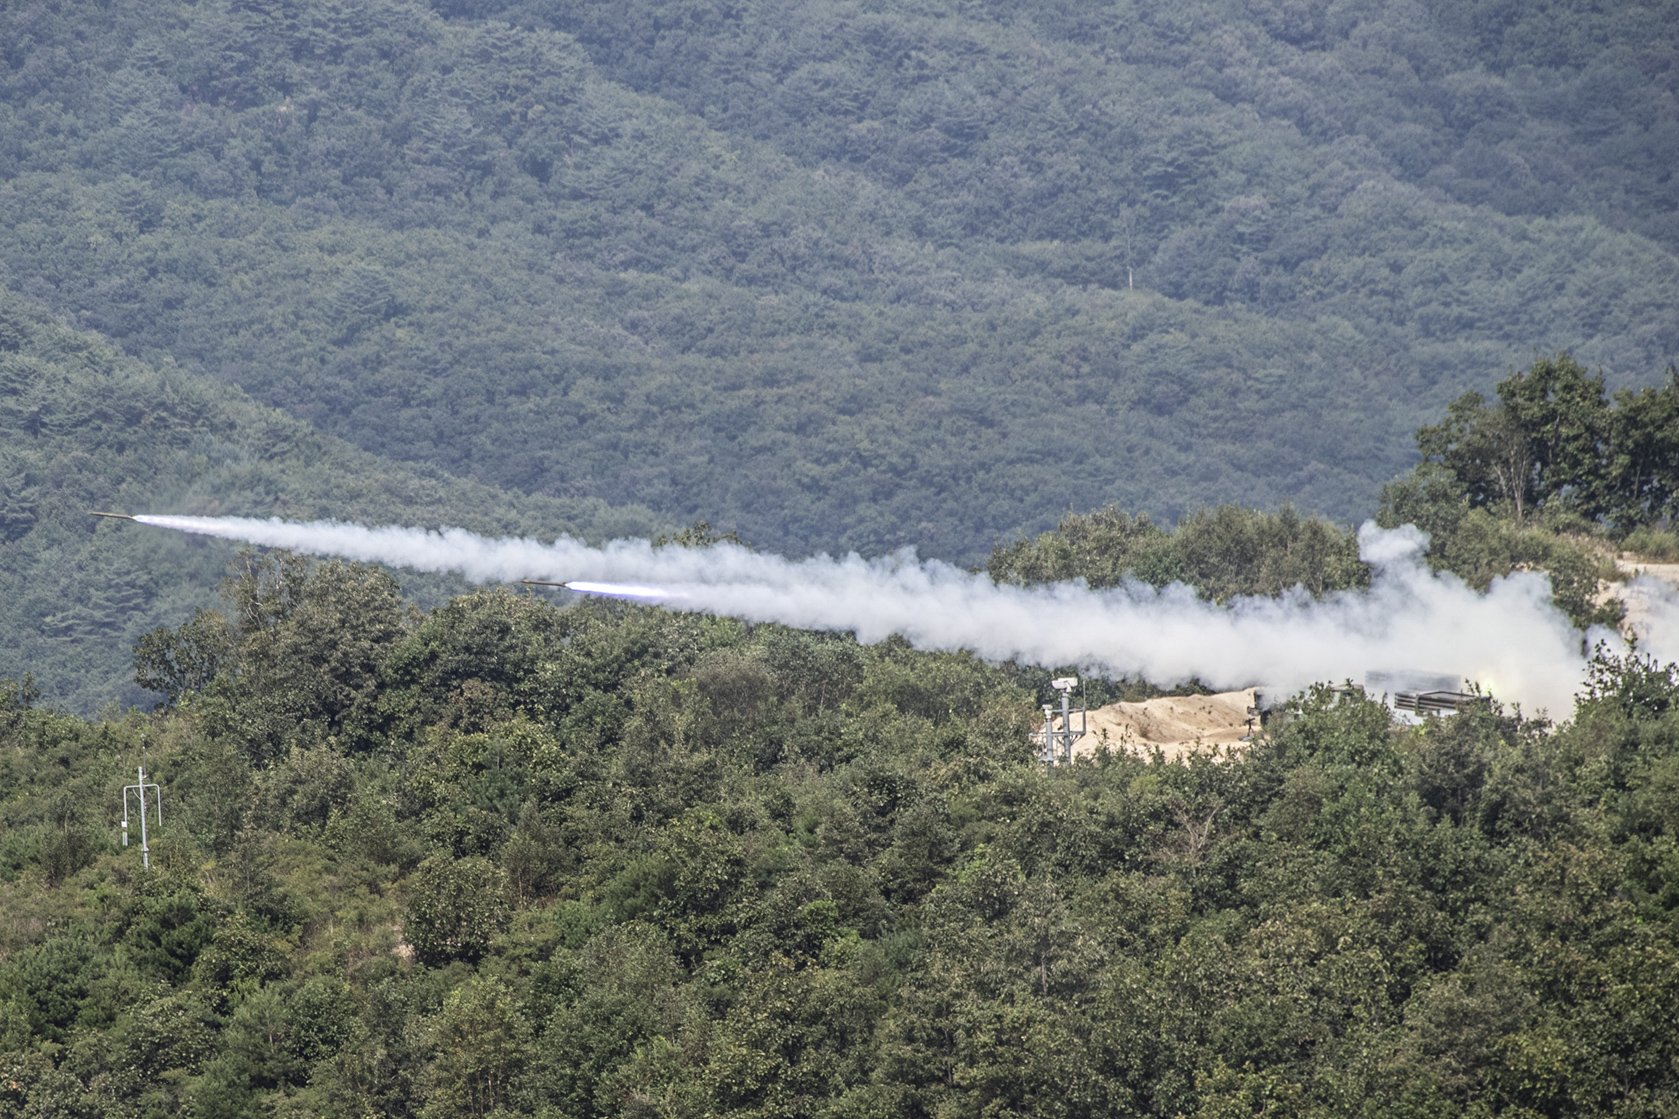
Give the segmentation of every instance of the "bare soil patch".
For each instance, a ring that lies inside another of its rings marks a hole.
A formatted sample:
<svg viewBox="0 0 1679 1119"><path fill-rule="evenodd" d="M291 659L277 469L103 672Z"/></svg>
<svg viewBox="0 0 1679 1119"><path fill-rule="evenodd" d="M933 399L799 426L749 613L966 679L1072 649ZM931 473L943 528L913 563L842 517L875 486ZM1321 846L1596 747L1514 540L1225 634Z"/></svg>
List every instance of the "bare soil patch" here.
<svg viewBox="0 0 1679 1119"><path fill-rule="evenodd" d="M1254 689L1207 695L1169 696L1138 702L1120 702L1091 710L1088 715L1088 733L1075 747L1076 754L1091 755L1103 748L1145 755L1158 748L1168 760L1176 760L1195 749L1210 746L1228 747L1245 745L1244 740L1257 725L1257 717L1250 726L1250 712L1254 704Z"/></svg>

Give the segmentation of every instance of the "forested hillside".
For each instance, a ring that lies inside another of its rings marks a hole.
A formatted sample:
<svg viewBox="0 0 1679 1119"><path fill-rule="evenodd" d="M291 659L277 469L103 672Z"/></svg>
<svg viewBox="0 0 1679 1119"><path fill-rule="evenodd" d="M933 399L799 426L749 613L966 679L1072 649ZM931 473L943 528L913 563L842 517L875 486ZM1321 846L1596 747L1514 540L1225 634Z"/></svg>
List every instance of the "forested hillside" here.
<svg viewBox="0 0 1679 1119"><path fill-rule="evenodd" d="M1217 762L1108 756L1045 772L1026 737L1048 676L839 638L598 602L565 611L501 590L471 594L417 617L378 570L273 557L244 566L222 609L147 644L140 671L174 665L171 711L90 722L32 707L14 685L0 692L0 1115L513 1117L1296 1116L1659 1116L1679 1108L1678 949L1679 675L1638 659L1598 661L1573 722L1557 728L1488 707L1407 729L1379 703L1318 690L1295 703L1251 749ZM115 843L121 789L141 762L161 785L165 812L149 833L153 870Z"/></svg>
<svg viewBox="0 0 1679 1119"><path fill-rule="evenodd" d="M132 652L139 635L164 624L175 625L211 602L234 548L92 519L87 510L199 509L209 512L458 524L487 532L600 537L647 534L658 522L643 509L609 509L597 501L509 496L432 470L378 459L171 362L151 365L127 356L100 337L76 330L16 297L0 296L0 496L0 680L31 674L43 703L86 712L112 702L151 704L156 698L133 683ZM410 576L407 587L435 600L460 584Z"/></svg>
<svg viewBox="0 0 1679 1119"><path fill-rule="evenodd" d="M1679 371L1671 370L1665 385L1609 393L1603 382L1566 354L1538 360L1493 386L1492 398L1473 390L1452 402L1442 423L1421 427L1414 436L1423 461L1385 487L1374 519L1385 528L1413 525L1428 533L1427 560L1481 590L1515 570L1546 571L1556 604L1578 628L1619 622L1620 606L1604 585L1622 579L1612 560L1618 549L1679 559L1674 523L1679 519ZM1168 531L1145 515L1114 508L1066 516L1053 531L1004 544L992 552L986 569L999 582L1032 583L1080 579L1096 588L1137 580L1157 586L1179 581L1220 602L1239 595L1279 595L1295 587L1315 595L1361 585L1369 578L1352 533L1286 506L1272 514L1225 505L1194 512Z"/></svg>
<svg viewBox="0 0 1679 1119"><path fill-rule="evenodd" d="M704 519L762 549L887 551L908 544L1015 581L1189 581L1207 598L1354 589L1369 577L1343 521L1422 524L1431 562L1475 584L1541 566L1576 624L1615 620L1598 584L1628 542L1678 556L1679 470L1679 0L1397 3L756 0L44 0L0 5L0 1119L303 1116L802 1119L1669 1116L1679 1112L1679 668L1600 652L1561 726L1486 703L1411 727L1353 689L1300 695L1237 753L1179 763L1108 752L1046 771L1030 739L1055 671L594 599L558 608L537 597L227 546L85 516L89 508L345 518L547 536L649 535ZM145 871L116 828L140 764L162 790Z"/></svg>
<svg viewBox="0 0 1679 1119"><path fill-rule="evenodd" d="M1673 0L1615 4L1586 16L1567 4L1191 5L753 3L285 2L8 4L0 23L0 279L146 360L215 377L381 458L427 464L513 492L641 503L681 523L703 518L774 550L920 548L972 563L997 541L1107 503L1169 519L1217 500L1358 516L1411 460L1409 432L1462 391L1563 348L1619 386L1654 382L1679 352L1679 230L1671 203L1679 146Z"/></svg>

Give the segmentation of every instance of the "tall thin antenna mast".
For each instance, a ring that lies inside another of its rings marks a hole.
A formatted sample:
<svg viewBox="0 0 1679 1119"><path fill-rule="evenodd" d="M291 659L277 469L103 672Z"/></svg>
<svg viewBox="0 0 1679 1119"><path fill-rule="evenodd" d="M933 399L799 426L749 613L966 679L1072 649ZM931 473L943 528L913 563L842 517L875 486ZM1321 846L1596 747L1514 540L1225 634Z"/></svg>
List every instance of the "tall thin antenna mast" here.
<svg viewBox="0 0 1679 1119"><path fill-rule="evenodd" d="M154 790L154 801L157 824L161 827L162 820L160 787L155 783L148 783L143 764L137 768L137 784L124 786L123 795L122 846L127 847L129 843L129 805L131 791L137 797L140 834L140 843L143 868L149 870L149 839L147 827L146 789Z"/></svg>
<svg viewBox="0 0 1679 1119"><path fill-rule="evenodd" d="M1060 725L1057 729L1054 704L1043 704L1044 727L1039 736L1042 742L1039 759L1049 766L1072 763L1074 744L1087 733L1087 712L1082 707L1077 713L1080 717L1079 726L1075 729L1071 721L1071 692L1080 684L1077 676L1054 678L1051 686L1060 693Z"/></svg>

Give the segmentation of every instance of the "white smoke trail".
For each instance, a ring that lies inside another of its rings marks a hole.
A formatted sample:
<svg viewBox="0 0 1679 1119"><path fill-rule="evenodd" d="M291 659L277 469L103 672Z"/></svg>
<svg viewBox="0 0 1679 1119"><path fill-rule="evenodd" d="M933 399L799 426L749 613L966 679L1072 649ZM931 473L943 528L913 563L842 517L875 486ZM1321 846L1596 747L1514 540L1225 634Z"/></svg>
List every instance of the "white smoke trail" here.
<svg viewBox="0 0 1679 1119"><path fill-rule="evenodd" d="M850 632L869 643L896 633L924 650L969 650L985 658L1052 666L1077 665L1106 675L1139 677L1166 687L1196 678L1218 689L1262 683L1285 688L1363 677L1366 672L1422 669L1459 675L1526 709L1566 714L1584 674L1586 640L1551 603L1548 579L1537 573L1515 573L1479 594L1454 577L1430 572L1420 559L1427 537L1411 526L1387 532L1367 523L1359 532L1361 555L1374 569L1371 588L1312 599L1304 593L1211 605L1180 584L1157 590L1140 583L1098 592L1076 582L1022 589L906 552L879 559L817 557L793 561L722 543L701 548L655 547L645 541L616 541L599 548L573 540L488 539L456 529L371 528L343 523L142 515L136 521L182 531L420 570L455 572L480 582L538 579L600 583L576 588L648 598L680 608L800 627ZM1619 638L1605 631L1600 636L1620 648Z"/></svg>
<svg viewBox="0 0 1679 1119"><path fill-rule="evenodd" d="M1639 574L1628 583L1622 595L1627 611L1626 627L1637 639L1639 651L1662 663L1679 662L1679 586L1647 574Z"/></svg>
<svg viewBox="0 0 1679 1119"><path fill-rule="evenodd" d="M659 602L666 602L671 600L673 596L667 593L664 588L627 584L573 580L562 584L565 588L581 593L608 597Z"/></svg>

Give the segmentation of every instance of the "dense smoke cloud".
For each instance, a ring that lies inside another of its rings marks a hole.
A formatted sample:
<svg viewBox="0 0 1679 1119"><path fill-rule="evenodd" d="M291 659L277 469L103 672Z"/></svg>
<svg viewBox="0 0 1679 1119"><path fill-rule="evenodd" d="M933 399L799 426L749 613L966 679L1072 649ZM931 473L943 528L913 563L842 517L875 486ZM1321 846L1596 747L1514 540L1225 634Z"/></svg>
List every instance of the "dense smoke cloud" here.
<svg viewBox="0 0 1679 1119"><path fill-rule="evenodd" d="M1627 607L1627 628L1637 640L1639 651L1664 664L1679 662L1679 586L1642 573L1631 580L1620 594Z"/></svg>
<svg viewBox="0 0 1679 1119"><path fill-rule="evenodd" d="M906 552L868 561L855 555L788 560L725 543L698 548L656 547L645 541L618 541L599 547L564 538L555 542L486 538L455 529L432 530L232 518L140 516L142 523L199 534L426 571L454 572L479 582L537 579L592 583L577 589L642 598L677 608L800 627L849 632L870 643L896 633L923 650L968 650L988 659L1080 668L1110 676L1134 676L1168 687L1194 678L1221 690L1260 683L1293 690L1316 681L1358 680L1371 671L1425 670L1459 676L1527 709L1567 715L1591 645L1601 639L1619 649L1620 638L1609 632L1582 634L1551 603L1549 582L1541 573L1514 573L1478 593L1453 576L1431 572L1421 560L1427 537L1412 526L1386 531L1368 523L1359 530L1360 555L1374 568L1371 587L1313 599L1303 593L1212 605L1181 584L1158 590L1140 583L1099 591L1074 582L1022 589ZM1679 607L1671 593L1651 590L1644 644L1663 657L1672 655Z"/></svg>

